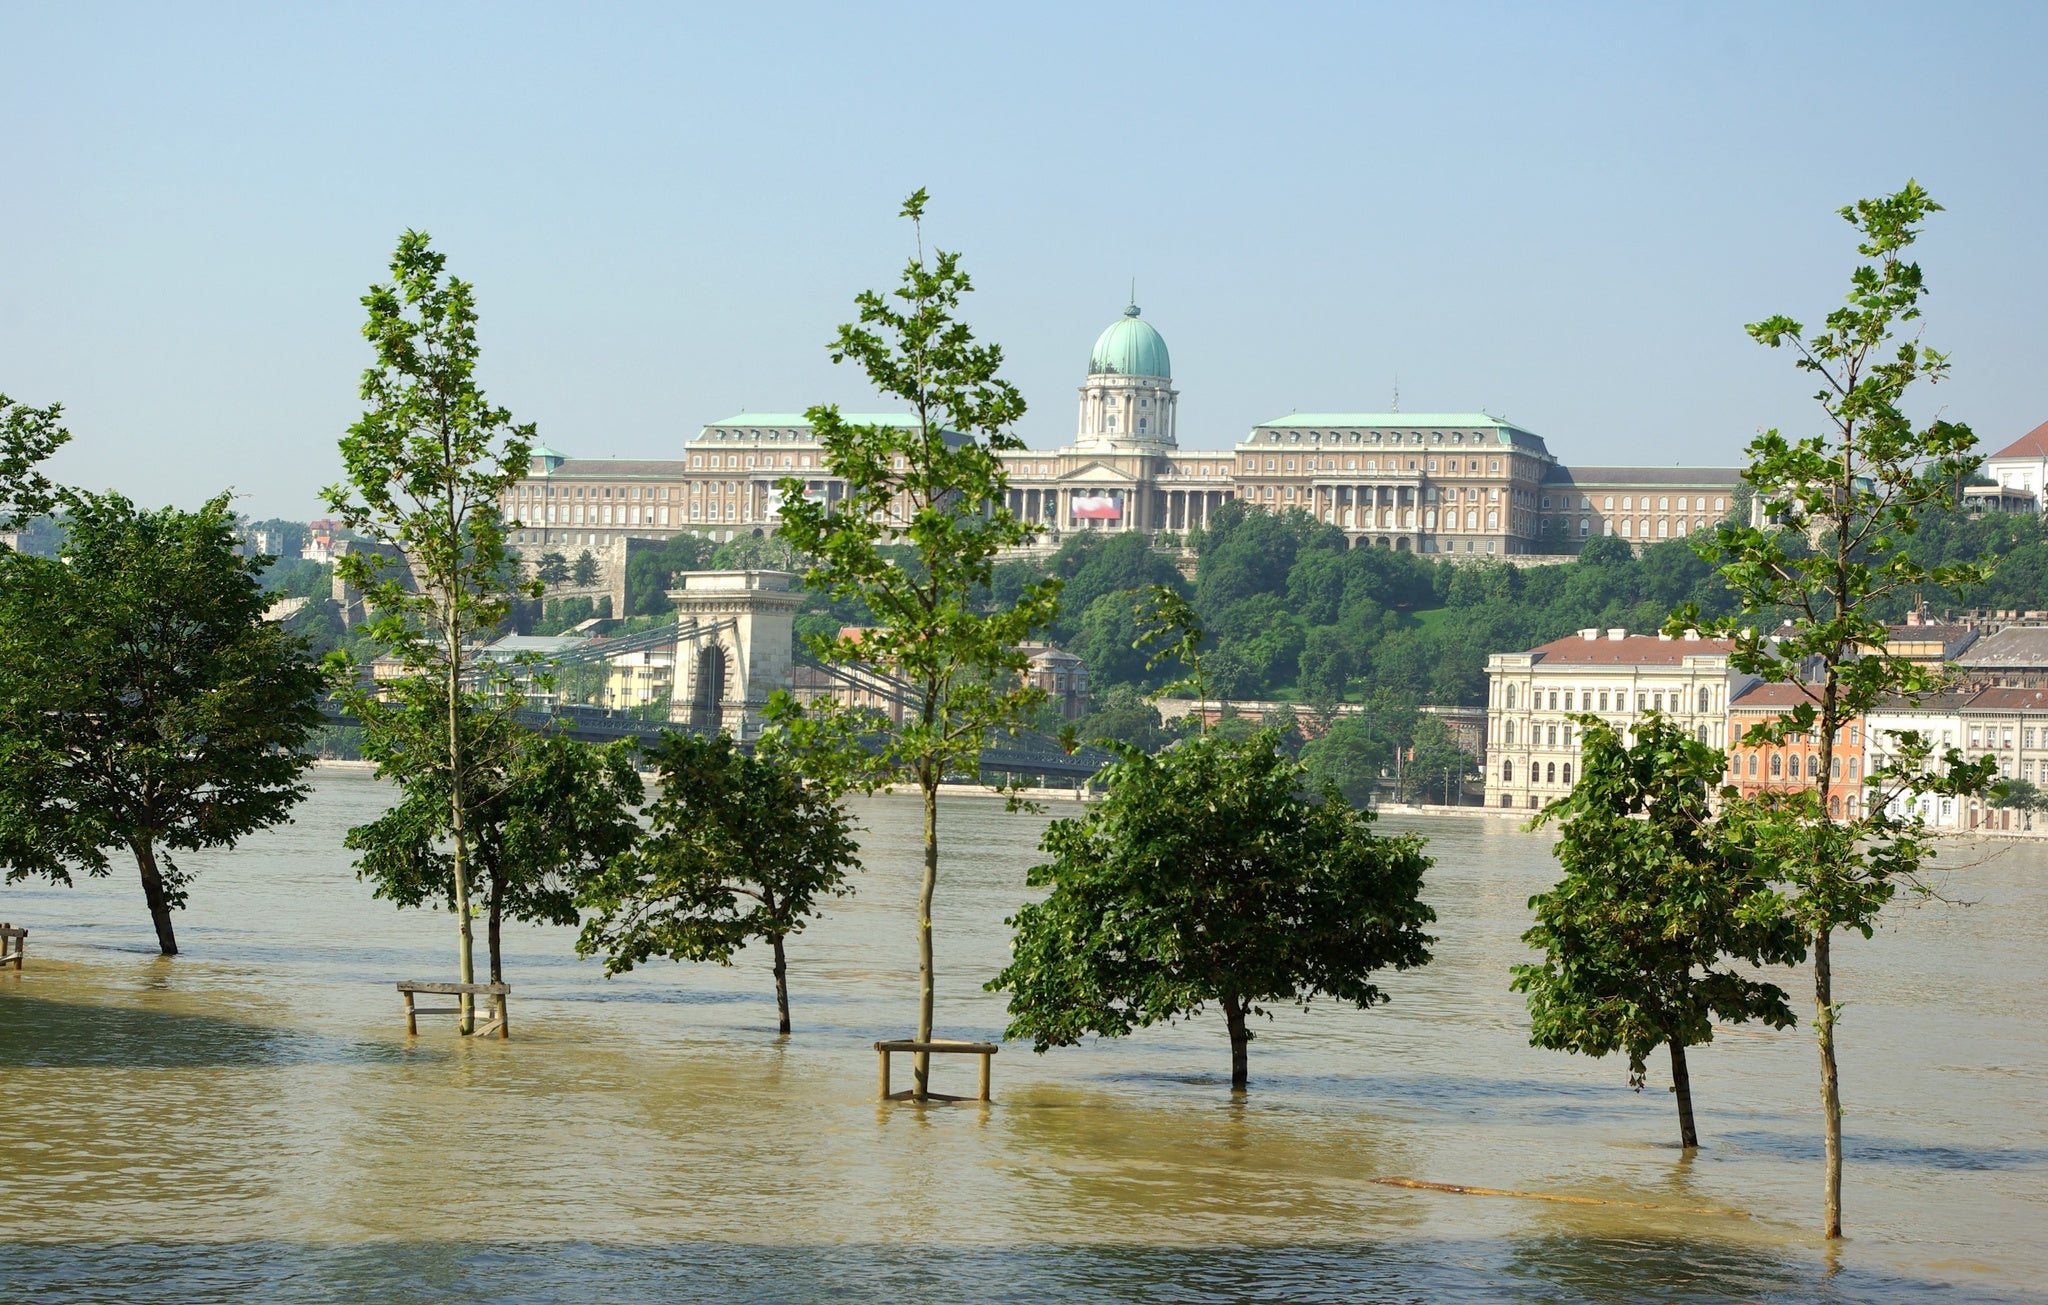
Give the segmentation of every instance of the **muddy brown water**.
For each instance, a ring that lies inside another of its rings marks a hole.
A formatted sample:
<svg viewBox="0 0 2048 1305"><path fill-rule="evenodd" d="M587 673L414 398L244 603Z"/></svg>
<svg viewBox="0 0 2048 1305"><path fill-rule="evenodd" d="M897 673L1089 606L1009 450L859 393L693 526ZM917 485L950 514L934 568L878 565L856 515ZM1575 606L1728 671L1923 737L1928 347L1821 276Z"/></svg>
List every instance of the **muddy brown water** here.
<svg viewBox="0 0 2048 1305"><path fill-rule="evenodd" d="M23 883L0 888L0 915L32 929L27 970L0 975L0 1275L10 1298L44 1301L962 1300L1345 1301L2014 1301L2048 1299L2048 848L1952 845L1944 888L1971 905L1900 909L1874 939L1840 946L1850 1240L1830 1252L1818 1239L1819 1123L1810 1033L1733 1030L1693 1057L1704 1150L1682 1156L1660 1064L1642 1095L1626 1088L1624 1067L1529 1049L1522 1000L1506 988L1530 896L1556 877L1547 839L1484 818L1387 819L1430 836L1437 962L1389 979L1390 1007L1285 1009L1257 1029L1249 1098L1231 1099L1221 1016L1040 1056L1010 1044L996 1057L994 1106L877 1104L873 1040L907 1035L915 1013L916 804L903 796L862 803L868 864L858 890L792 946L795 1037L778 1040L765 953L726 967L659 964L613 981L573 955L571 930L517 927L507 937L515 1039L465 1043L438 1017L407 1041L393 980L453 977L448 917L391 909L355 881L340 836L386 801L362 773L325 770L294 825L204 858L175 961L156 958L132 869L67 890ZM1043 820L968 797L947 802L937 934L942 1035L999 1038L1004 1010L980 985L999 968ZM1582 1205L1392 1188L1385 1176L1635 1203ZM936 1071L971 1089L971 1058Z"/></svg>

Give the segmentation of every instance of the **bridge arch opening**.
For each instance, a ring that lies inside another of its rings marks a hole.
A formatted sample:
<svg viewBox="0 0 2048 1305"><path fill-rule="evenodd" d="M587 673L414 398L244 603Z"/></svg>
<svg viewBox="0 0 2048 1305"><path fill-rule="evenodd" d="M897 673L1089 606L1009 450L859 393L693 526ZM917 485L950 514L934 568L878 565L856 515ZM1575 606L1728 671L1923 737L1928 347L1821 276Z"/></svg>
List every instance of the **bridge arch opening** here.
<svg viewBox="0 0 2048 1305"><path fill-rule="evenodd" d="M722 704L725 694L727 667L726 652L721 644L714 643L698 652L690 715L690 723L693 730L709 734L718 733L722 723Z"/></svg>

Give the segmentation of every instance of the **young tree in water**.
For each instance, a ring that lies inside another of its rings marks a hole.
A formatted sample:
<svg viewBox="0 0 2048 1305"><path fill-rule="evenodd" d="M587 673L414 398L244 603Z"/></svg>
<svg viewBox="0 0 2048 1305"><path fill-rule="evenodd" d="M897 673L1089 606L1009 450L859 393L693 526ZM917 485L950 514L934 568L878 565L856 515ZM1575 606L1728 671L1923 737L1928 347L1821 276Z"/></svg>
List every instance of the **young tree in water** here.
<svg viewBox="0 0 2048 1305"><path fill-rule="evenodd" d="M1931 586L1952 589L1984 582L1988 564L1920 565L1905 546L1927 510L1981 463L1969 428L1940 419L1918 427L1902 411L1909 387L1945 377L1948 357L1899 332L1919 317L1925 291L1920 267L1905 258L1925 219L1940 208L1916 182L1901 191L1839 210L1859 234L1858 253L1868 261L1854 271L1847 299L1815 331L1782 314L1748 326L1749 335L1769 347L1791 349L1796 367L1817 379L1816 398L1825 417L1818 434L1792 440L1772 429L1751 442L1743 480L1783 528L1726 522L1699 546L1736 594L1741 612L1717 623L1702 622L1690 606L1673 614L1668 629L1695 628L1735 640L1731 666L1769 681L1806 683L1810 700L1747 733L1744 741L1764 746L1812 732L1821 747L1817 789L1748 808L1750 844L1771 856L1810 942L1825 1136L1824 1234L1841 1236L1841 1099L1835 1037L1842 1006L1834 991L1831 943L1843 928L1870 936L1876 918L1901 884L1912 885L1932 846L1886 805L1842 791L1832 765L1842 729L1891 697L1914 698L1937 687L1940 671L1888 652L1883 605L1895 595ZM1951 750L1946 771L1925 780L1922 788L1956 794L1981 793L1995 774L1989 761L1972 766Z"/></svg>
<svg viewBox="0 0 2048 1305"><path fill-rule="evenodd" d="M505 712L463 712L468 883L480 887L491 982L503 982L502 924L506 919L570 926L580 921L576 898L580 883L634 846L641 832L635 814L644 793L629 741L598 747L558 735L531 732ZM399 802L378 819L348 831L344 845L358 853L359 875L375 884L375 894L403 907L455 906L447 751L436 682L421 677L400 690L421 696L366 737L364 752L400 790Z"/></svg>
<svg viewBox="0 0 2048 1305"><path fill-rule="evenodd" d="M1714 820L1709 800L1724 774L1724 754L1694 740L1658 714L1635 724L1632 744L1597 717L1581 716L1583 773L1568 796L1545 809L1535 822L1559 821L1561 835L1552 850L1567 873L1552 889L1529 900L1537 922L1522 938L1544 955L1540 963L1513 966L1513 989L1528 993L1532 1045L1599 1057L1620 1050L1628 1056L1630 1084L1640 1091L1650 1053L1668 1046L1682 1147L1698 1146L1686 1048L1712 1042L1715 1019L1739 1024L1754 1018L1779 1029L1795 1023L1785 992L1733 968L1794 964L1804 956L1803 935L1754 859L1729 842Z"/></svg>
<svg viewBox="0 0 2048 1305"><path fill-rule="evenodd" d="M282 822L304 794L305 744L320 719L316 704L322 678L302 640L262 618L269 601L257 578L272 559L240 555L225 494L196 512L139 510L121 495L71 494L68 538L60 561L0 551L0 858L10 881L34 874L67 884L74 865L97 877L109 873L108 851L119 848L134 856L162 955L178 954L171 913L185 904L190 875L173 853L232 846L248 833Z"/></svg>
<svg viewBox="0 0 2048 1305"><path fill-rule="evenodd" d="M991 732L1017 730L1046 696L1022 682L1029 658L1018 648L1056 614L1058 581L1044 580L1025 585L1012 606L982 610L998 552L1027 542L1036 532L1009 509L1001 452L1025 447L1012 429L1025 410L1019 392L999 375L1001 348L977 342L957 311L971 284L955 252L924 253L921 227L927 196L919 189L902 207L917 234L917 248L893 293L862 292L857 323L842 325L830 351L834 362L855 361L878 392L910 408L906 422L849 424L835 406L813 407L806 415L834 475L846 482L846 497L829 504L807 500L801 479L784 479L781 536L796 551L816 559L804 583L834 600L859 599L876 622L855 639L813 638L811 650L824 662L868 664L909 685L914 704L871 757L840 750L830 754L874 780L906 777L918 786L924 805L923 880L918 905L920 1000L916 1040L932 1038L935 994L932 910L939 866L938 787L949 773L979 774L979 754ZM822 721L787 720L792 739L824 765ZM929 1056L920 1052L913 1061L915 1099L928 1095Z"/></svg>
<svg viewBox="0 0 2048 1305"><path fill-rule="evenodd" d="M49 511L58 497L59 489L38 470L39 464L70 439L69 431L61 424L62 405L58 404L36 409L0 394L0 531L12 530L23 522Z"/></svg>
<svg viewBox="0 0 2048 1305"><path fill-rule="evenodd" d="M602 954L607 976L625 972L653 956L726 964L753 939L770 945L781 1034L791 1033L785 941L821 912L823 899L853 891L846 874L857 866L857 849L844 808L826 788L805 780L787 759L765 753L751 757L738 751L729 735L706 738L667 732L649 755L661 783L647 837L631 852L608 861L583 887L582 903L594 912L577 943L579 955Z"/></svg>
<svg viewBox="0 0 2048 1305"><path fill-rule="evenodd" d="M361 591L375 616L367 632L412 675L434 681L431 692L403 693L388 703L359 688L345 695L371 739L385 734L396 748L426 728L418 713L437 713L448 808L446 873L457 919L459 981L474 983L468 786L477 760L466 751L465 713L490 710L492 680L504 688L504 670L475 657L476 641L507 619L514 592L538 598L539 582L519 583L500 508L503 497L527 469L533 427L515 425L508 410L489 405L475 377L479 356L473 286L445 274L445 260L424 232L408 231L400 240L391 264L392 284L373 286L363 300L375 361L363 376L360 393L368 408L339 443L349 482L326 490L327 507L350 527L404 559L400 565L378 551L352 552L337 560L337 574ZM473 1000L460 997L462 1033L474 1030ZM517 694L499 693L499 704L515 703Z"/></svg>
<svg viewBox="0 0 2048 1305"><path fill-rule="evenodd" d="M1313 799L1302 796L1304 768L1280 754L1273 730L1240 741L1212 733L1188 739L1152 758L1132 748L1105 772L1106 795L1084 818L1054 821L1040 847L1051 859L1028 872L1027 883L1051 892L1013 917L1013 960L988 987L1011 992L1009 1038L1030 1037L1037 1051L1076 1043L1084 1035L1123 1036L1134 1028L1196 1017L1211 1003L1221 1006L1230 1041L1232 1090L1248 1087L1249 1020L1273 1004L1328 997L1367 1009L1388 998L1372 977L1383 968L1405 969L1428 963L1432 911L1419 897L1428 862L1418 836L1381 837L1372 832L1373 815L1352 809L1332 785Z"/></svg>

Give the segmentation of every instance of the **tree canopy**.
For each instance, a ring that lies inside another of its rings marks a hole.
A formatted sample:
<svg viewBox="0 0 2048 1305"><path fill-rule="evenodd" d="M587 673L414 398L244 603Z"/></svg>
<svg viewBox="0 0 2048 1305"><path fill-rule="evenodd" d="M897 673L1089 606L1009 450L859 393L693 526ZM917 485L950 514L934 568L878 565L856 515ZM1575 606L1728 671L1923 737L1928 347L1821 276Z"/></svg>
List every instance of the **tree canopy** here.
<svg viewBox="0 0 2048 1305"><path fill-rule="evenodd" d="M1302 767L1281 755L1270 730L1240 741L1214 733L1189 739L1154 757L1130 750L1105 773L1106 796L1084 817L1053 822L1040 845L1050 859L1030 870L1026 883L1050 893L1014 915L1013 960L988 987L1011 992L1009 1038L1031 1038L1036 1051L1197 1016L1212 1002L1221 1007L1230 1039L1233 1089L1248 1086L1249 1017L1266 1015L1270 1005L1328 997L1366 1009L1387 999L1374 974L1428 963L1432 910L1419 898L1428 859L1417 836L1376 836L1369 813L1353 810L1332 786L1305 798Z"/></svg>
<svg viewBox="0 0 2048 1305"><path fill-rule="evenodd" d="M268 603L256 576L267 560L240 554L225 494L196 511L140 509L118 494L73 494L69 534L60 560L0 552L0 859L11 881L34 874L67 884L74 865L97 877L109 873L108 851L121 848L135 858L161 952L178 953L171 913L185 905L190 875L173 854L236 844L244 835L283 821L305 793L306 742L320 720L316 704L322 680L300 639L262 618Z"/></svg>

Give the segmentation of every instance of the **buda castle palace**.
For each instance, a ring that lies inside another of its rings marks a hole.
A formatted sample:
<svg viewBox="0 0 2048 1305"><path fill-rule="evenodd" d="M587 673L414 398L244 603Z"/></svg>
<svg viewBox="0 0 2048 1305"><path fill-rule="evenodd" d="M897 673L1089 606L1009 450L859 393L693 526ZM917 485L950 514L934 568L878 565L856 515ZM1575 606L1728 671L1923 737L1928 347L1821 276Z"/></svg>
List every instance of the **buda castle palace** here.
<svg viewBox="0 0 2048 1305"><path fill-rule="evenodd" d="M1614 535L1634 543L1679 537L1709 528L1727 512L1739 478L1733 468L1569 467L1555 459L1540 436L1485 413L1415 414L1401 412L1297 414L1261 423L1228 450L1189 452L1177 440L1178 400L1165 341L1132 305L1097 337L1081 389L1075 439L1059 450L1005 452L1011 509L1042 526L1048 544L1080 530L1178 532L1202 525L1227 500L1270 511L1299 509L1342 530L1352 545L1474 557L1570 554L1590 535ZM505 505L515 544L525 554L579 547L612 547L694 531L718 541L772 532L779 517L779 479L802 478L809 498L833 503L844 493L801 414L746 411L703 427L679 459L578 459L536 445L529 474L514 487ZM909 423L901 414L846 414L857 424Z"/></svg>

